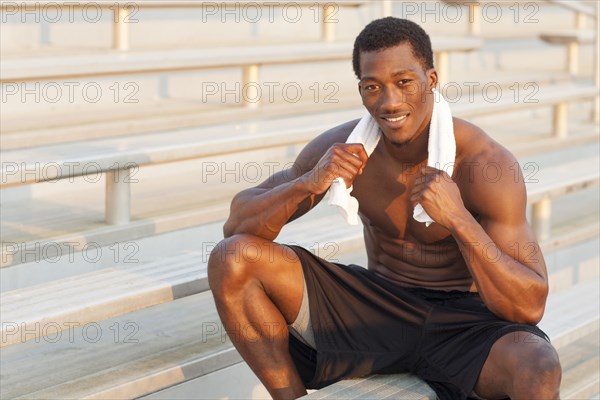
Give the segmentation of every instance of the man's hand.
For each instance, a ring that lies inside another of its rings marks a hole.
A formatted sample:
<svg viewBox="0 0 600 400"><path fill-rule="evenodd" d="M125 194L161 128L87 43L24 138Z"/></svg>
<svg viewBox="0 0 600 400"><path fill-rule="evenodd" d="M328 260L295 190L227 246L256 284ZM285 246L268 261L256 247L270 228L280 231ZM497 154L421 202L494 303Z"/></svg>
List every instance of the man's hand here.
<svg viewBox="0 0 600 400"><path fill-rule="evenodd" d="M337 143L331 146L311 171L304 175L303 179L312 194L317 195L327 191L333 181L339 177L343 178L347 186L350 187L356 177L361 174L368 159L368 156L362 144L352 143Z"/></svg>
<svg viewBox="0 0 600 400"><path fill-rule="evenodd" d="M410 199L413 205L420 203L429 216L436 222L448 229L450 229L455 220L467 211L462 200L458 186L452 180L450 176L445 172L429 166L425 166L421 168L421 175L415 179Z"/></svg>

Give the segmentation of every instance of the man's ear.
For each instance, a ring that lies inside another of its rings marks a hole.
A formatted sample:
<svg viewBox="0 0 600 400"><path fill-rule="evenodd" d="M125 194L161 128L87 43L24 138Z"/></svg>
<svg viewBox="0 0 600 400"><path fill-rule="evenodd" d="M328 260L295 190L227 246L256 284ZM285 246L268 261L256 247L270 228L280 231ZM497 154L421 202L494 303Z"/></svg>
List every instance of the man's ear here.
<svg viewBox="0 0 600 400"><path fill-rule="evenodd" d="M361 91L361 87L360 82L357 83L357 88L360 96L361 95L362 95Z"/></svg>
<svg viewBox="0 0 600 400"><path fill-rule="evenodd" d="M438 83L438 79L437 72L435 69L436 68L432 68L427 70L427 79L428 77L429 90L431 90L436 87Z"/></svg>

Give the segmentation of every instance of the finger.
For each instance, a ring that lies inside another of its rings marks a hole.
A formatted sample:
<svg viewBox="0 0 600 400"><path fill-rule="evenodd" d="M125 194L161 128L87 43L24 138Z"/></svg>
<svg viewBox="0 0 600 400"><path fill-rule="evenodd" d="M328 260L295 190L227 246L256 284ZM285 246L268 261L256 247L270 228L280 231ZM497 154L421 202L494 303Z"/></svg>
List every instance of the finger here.
<svg viewBox="0 0 600 400"><path fill-rule="evenodd" d="M359 170L357 167L350 163L342 160L335 163L330 164L326 171L328 175L332 180L338 177L342 177L346 182L352 182L358 174Z"/></svg>
<svg viewBox="0 0 600 400"><path fill-rule="evenodd" d="M416 187L416 186L412 188L410 196L412 197L414 195L421 193L423 190L424 189L420 187Z"/></svg>
<svg viewBox="0 0 600 400"><path fill-rule="evenodd" d="M358 158L359 158L364 165L367 162L369 157L365 150L364 145L359 143L354 143L356 144L349 144L350 151Z"/></svg>
<svg viewBox="0 0 600 400"><path fill-rule="evenodd" d="M423 178L420 182L415 182L413 185L413 191L422 191L426 189L430 186L430 179Z"/></svg>
<svg viewBox="0 0 600 400"><path fill-rule="evenodd" d="M351 154L356 162L356 166L361 169L358 172L359 176L361 174L363 169L367 163L369 157L364 147L361 143L345 143L343 149L346 154Z"/></svg>
<svg viewBox="0 0 600 400"><path fill-rule="evenodd" d="M361 164L356 164L360 161L355 157L351 155L351 160L345 157L335 158L335 164L340 171L344 170L354 175L357 175L361 168Z"/></svg>
<svg viewBox="0 0 600 400"><path fill-rule="evenodd" d="M352 154L339 149L334 149L328 156L323 159L324 163L331 165L335 165L344 166L348 165L354 168L358 171L361 167L361 161L357 157Z"/></svg>
<svg viewBox="0 0 600 400"><path fill-rule="evenodd" d="M338 174L340 175L330 177L329 182L331 184L337 180L338 178L342 179L346 188L348 188L352 185L354 180L354 176L344 173Z"/></svg>
<svg viewBox="0 0 600 400"><path fill-rule="evenodd" d="M429 181L428 176L424 175L419 175L415 180L413 184L413 186L417 186L422 185L427 182Z"/></svg>
<svg viewBox="0 0 600 400"><path fill-rule="evenodd" d="M418 190L417 191L413 190L409 199L413 204L413 205L420 202L422 198L422 191Z"/></svg>
<svg viewBox="0 0 600 400"><path fill-rule="evenodd" d="M340 158L344 160L346 162L351 164L356 167L357 171L364 167L364 162L356 155L352 153L342 153L341 155L340 153Z"/></svg>
<svg viewBox="0 0 600 400"><path fill-rule="evenodd" d="M418 204L422 203L418 200L411 200L410 202L413 209L418 205L416 204Z"/></svg>
<svg viewBox="0 0 600 400"><path fill-rule="evenodd" d="M359 143L350 143L345 145L344 150L353 155L356 160L360 162L360 168L363 169L367 162L369 157L365 150L363 145ZM358 172L362 174L362 170Z"/></svg>
<svg viewBox="0 0 600 400"><path fill-rule="evenodd" d="M356 176L356 173L352 173L351 171L345 170L340 170L340 172L338 175L338 176L343 178L346 183L347 187L349 187L353 182Z"/></svg>
<svg viewBox="0 0 600 400"><path fill-rule="evenodd" d="M329 171L325 180L330 183L333 183L336 179L341 177L344 181L348 187L353 182L356 175L357 174L350 173L349 171L342 169L337 169L335 173Z"/></svg>

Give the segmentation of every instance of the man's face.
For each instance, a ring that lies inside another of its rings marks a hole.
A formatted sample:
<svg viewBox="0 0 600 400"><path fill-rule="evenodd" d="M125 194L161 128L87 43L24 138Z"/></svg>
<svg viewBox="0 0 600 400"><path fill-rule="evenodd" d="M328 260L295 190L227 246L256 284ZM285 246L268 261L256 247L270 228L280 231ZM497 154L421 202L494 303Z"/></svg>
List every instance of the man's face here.
<svg viewBox="0 0 600 400"><path fill-rule="evenodd" d="M429 122L433 106L433 96L431 90L437 84L437 75L434 69L425 71L421 62L413 55L411 46L408 42L381 51L361 52L360 61L361 80L359 82L359 91L361 95L363 104L378 123L383 133L390 143L397 145L404 145L409 143L417 137L426 127Z"/></svg>

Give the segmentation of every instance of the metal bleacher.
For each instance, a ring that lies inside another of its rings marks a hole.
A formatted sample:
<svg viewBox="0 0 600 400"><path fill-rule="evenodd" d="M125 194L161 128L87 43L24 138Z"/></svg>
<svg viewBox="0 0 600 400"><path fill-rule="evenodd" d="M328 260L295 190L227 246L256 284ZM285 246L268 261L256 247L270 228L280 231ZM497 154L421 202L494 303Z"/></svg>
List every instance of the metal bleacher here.
<svg viewBox="0 0 600 400"><path fill-rule="evenodd" d="M551 291L542 325L560 354L563 370L562 398L581 399L599 397L600 223L598 206L599 160L597 28L595 1L535 1L539 26L514 22L514 2L500 6L509 22L472 18L486 8L486 2L434 1L438 10L463 10L462 21L436 20L412 1L285 2L204 2L196 1L88 2L106 15L94 26L84 19L48 21L51 10L84 12L87 2L2 2L0 81L2 93L0 212L1 216L0 304L1 398L265 398L267 394L232 345L219 320L207 282L206 257L220 239L232 196L290 164L305 143L330 127L363 116L350 63L353 36L371 19L390 14L411 18L430 30L443 88L455 115L473 121L515 154L526 178L530 219L548 264ZM277 241L303 245L326 259L365 264L361 227L350 227L322 205L284 228ZM305 398L436 398L426 384L406 374L346 380L310 394ZM235 16L244 7L270 7L278 16L287 8L304 10L304 19L227 24L223 15ZM55 102L47 92L31 94L31 88L69 87L102 87L104 96L96 103L74 104L62 98ZM269 101L253 88L267 82L289 82L311 94L296 102L280 92ZM196 92L208 81L212 88L250 87L249 96L229 95L210 102ZM115 100L113 88L126 84L135 85L135 105ZM122 23L135 15L136 24Z"/></svg>

